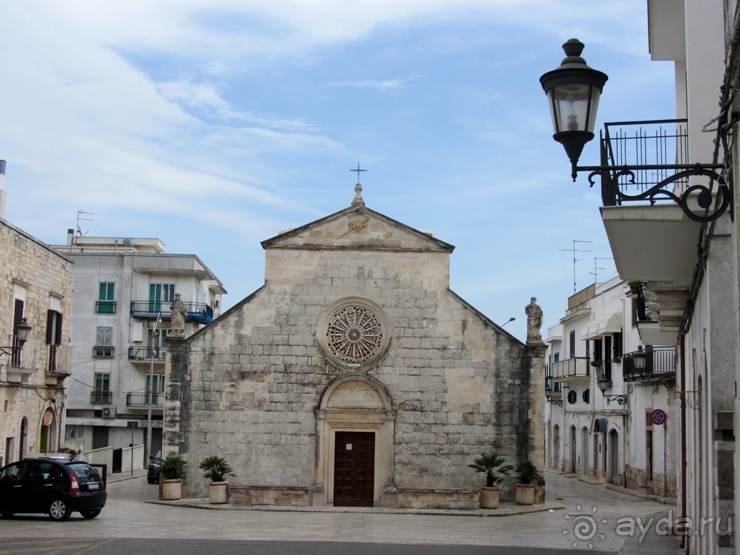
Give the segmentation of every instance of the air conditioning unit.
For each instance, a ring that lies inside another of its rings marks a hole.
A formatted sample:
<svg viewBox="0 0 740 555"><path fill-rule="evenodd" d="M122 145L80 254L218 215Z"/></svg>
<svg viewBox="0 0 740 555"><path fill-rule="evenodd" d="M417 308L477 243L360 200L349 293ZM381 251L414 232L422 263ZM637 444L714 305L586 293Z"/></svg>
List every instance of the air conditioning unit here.
<svg viewBox="0 0 740 555"><path fill-rule="evenodd" d="M102 410L102 417L105 418L115 418L116 416L116 408L114 407L103 407Z"/></svg>

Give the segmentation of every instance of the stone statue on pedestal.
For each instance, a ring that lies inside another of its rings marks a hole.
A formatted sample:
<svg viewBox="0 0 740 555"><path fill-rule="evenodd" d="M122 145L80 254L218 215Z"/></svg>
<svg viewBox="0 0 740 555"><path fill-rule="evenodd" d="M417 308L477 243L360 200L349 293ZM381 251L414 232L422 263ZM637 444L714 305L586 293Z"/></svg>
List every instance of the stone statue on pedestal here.
<svg viewBox="0 0 740 555"><path fill-rule="evenodd" d="M175 299L170 306L171 312L171 327L170 336L177 337L184 337L185 333L185 319L187 311L185 304L181 299L181 295L178 293L175 294Z"/></svg>
<svg viewBox="0 0 740 555"><path fill-rule="evenodd" d="M540 331L543 319L543 313L541 307L536 302L536 297L532 297L530 304L525 307L525 312L527 316L527 342L542 342Z"/></svg>

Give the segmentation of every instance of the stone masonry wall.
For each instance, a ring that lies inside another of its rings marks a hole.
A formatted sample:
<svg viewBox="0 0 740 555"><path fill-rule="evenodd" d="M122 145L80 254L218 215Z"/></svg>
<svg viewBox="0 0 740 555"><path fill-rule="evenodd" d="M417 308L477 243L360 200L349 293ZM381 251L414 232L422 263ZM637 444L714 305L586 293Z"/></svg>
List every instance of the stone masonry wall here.
<svg viewBox="0 0 740 555"><path fill-rule="evenodd" d="M54 437L63 430L64 406L64 378L46 375L48 357L46 341L47 311L53 307L67 317L71 311L72 289L72 263L26 233L0 219L0 307L0 345L10 345L13 328L14 301L16 288L24 289L25 299L24 314L33 329L21 355L23 371L17 372L10 368L10 355L0 356L0 442L4 464L17 459L19 454L21 422L27 422L26 453L38 450L42 416L47 409L51 409L55 416L53 426ZM69 320L63 322L62 344L58 353L57 368L60 375L68 371L68 360L66 356L70 338ZM12 446L10 454L4 452L8 438Z"/></svg>
<svg viewBox="0 0 740 555"><path fill-rule="evenodd" d="M482 484L483 477L467 467L477 455L493 450L513 460L527 439L526 423L528 372L521 344L491 327L474 311L447 290L446 283L429 281L427 256L422 255L411 265L405 255L403 268L370 255L324 255L313 276L284 285L270 283L256 297L192 342L190 420L187 428L190 481L197 482L196 462L209 454L222 454L236 470L235 483L309 487L313 483L316 458L316 431L315 412L324 390L334 379L352 372L332 366L321 353L315 338L318 317L324 307L346 296L364 296L384 308L392 324L392 342L386 358L365 372L385 385L396 411L393 480L398 488L470 488ZM204 489L194 484L194 492Z"/></svg>

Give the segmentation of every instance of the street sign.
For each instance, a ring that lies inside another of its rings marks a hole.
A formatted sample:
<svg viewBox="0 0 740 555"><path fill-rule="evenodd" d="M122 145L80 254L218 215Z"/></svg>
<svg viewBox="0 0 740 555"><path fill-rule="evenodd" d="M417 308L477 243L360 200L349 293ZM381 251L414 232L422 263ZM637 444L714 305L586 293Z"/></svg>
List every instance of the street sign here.
<svg viewBox="0 0 740 555"><path fill-rule="evenodd" d="M656 409L651 412L651 422L655 425L661 425L665 424L667 418L667 414L662 409Z"/></svg>

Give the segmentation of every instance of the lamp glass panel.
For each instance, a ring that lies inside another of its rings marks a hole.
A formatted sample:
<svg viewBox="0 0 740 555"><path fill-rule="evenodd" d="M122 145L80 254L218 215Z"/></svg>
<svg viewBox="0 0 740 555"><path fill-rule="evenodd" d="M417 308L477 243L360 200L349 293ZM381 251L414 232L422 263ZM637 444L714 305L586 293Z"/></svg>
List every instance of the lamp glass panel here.
<svg viewBox="0 0 740 555"><path fill-rule="evenodd" d="M644 370L646 366L647 359L647 355L643 353L637 354L637 353L633 355L633 363L636 370Z"/></svg>
<svg viewBox="0 0 740 555"><path fill-rule="evenodd" d="M600 94L598 88L585 84L569 84L553 87L548 94L552 110L553 128L555 133L570 131L584 131L592 133L595 125L596 111Z"/></svg>

